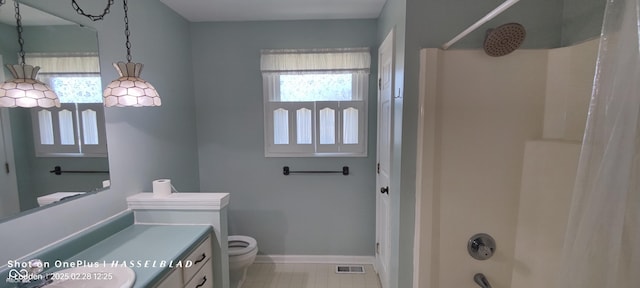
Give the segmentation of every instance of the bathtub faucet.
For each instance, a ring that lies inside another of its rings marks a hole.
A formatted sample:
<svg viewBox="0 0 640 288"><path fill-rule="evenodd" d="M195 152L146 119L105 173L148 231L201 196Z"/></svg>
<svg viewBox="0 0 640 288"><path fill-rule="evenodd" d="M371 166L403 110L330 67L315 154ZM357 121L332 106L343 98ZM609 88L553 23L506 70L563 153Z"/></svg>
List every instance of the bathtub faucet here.
<svg viewBox="0 0 640 288"><path fill-rule="evenodd" d="M473 278L474 280L480 287L485 288L491 288L491 286L488 281L484 274L480 273L476 273Z"/></svg>

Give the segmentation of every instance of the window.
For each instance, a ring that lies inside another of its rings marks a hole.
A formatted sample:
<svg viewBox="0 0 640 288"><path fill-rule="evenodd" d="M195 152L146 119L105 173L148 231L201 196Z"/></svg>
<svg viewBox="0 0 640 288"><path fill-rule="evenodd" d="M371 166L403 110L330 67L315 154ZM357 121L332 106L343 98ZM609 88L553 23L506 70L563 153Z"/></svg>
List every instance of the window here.
<svg viewBox="0 0 640 288"><path fill-rule="evenodd" d="M279 50L262 50L261 67L263 77L265 124L265 156L270 157L348 156L366 156L367 114L368 83L370 63L370 53L368 48L351 48L345 49Z"/></svg>
<svg viewBox="0 0 640 288"><path fill-rule="evenodd" d="M42 67L37 79L47 84L54 90L60 99L61 107L57 108L33 108L31 109L36 156L68 156L107 157L107 152L105 127L104 118L104 107L102 103L102 92L98 58L97 54L41 54L31 53L25 55L25 61L31 65Z"/></svg>

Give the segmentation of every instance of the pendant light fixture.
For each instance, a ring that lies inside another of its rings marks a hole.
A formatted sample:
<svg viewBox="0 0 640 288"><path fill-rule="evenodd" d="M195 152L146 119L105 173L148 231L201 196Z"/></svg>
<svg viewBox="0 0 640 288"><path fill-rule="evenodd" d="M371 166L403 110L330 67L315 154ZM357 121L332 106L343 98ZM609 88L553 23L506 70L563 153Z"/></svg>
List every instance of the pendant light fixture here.
<svg viewBox="0 0 640 288"><path fill-rule="evenodd" d="M160 106L161 102L160 98L155 88L148 82L139 77L143 67L143 63L131 63L131 47L128 14L128 5L127 0L124 0L124 13L125 31L127 54L127 63L123 62L112 63L121 77L111 82L105 89L103 94L105 107L111 107L115 106L120 107L132 106L134 107L153 106Z"/></svg>
<svg viewBox="0 0 640 288"><path fill-rule="evenodd" d="M7 64L6 66L15 78L0 84L0 107L41 107L45 108L56 107L60 107L60 102L58 97L52 89L44 83L36 79L40 67L36 66L26 65L25 62L24 41L22 37L22 26L18 0L14 0L16 26L20 48L19 55L20 64Z"/></svg>

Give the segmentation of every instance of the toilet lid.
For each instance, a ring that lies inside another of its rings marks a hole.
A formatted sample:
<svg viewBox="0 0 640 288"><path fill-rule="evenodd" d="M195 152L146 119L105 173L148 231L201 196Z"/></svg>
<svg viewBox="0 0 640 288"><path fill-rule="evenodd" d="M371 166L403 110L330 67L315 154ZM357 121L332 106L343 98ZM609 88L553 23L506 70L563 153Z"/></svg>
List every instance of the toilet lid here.
<svg viewBox="0 0 640 288"><path fill-rule="evenodd" d="M257 248L257 241L251 237L245 236L236 235L232 236L228 236L228 256L234 256L246 254Z"/></svg>

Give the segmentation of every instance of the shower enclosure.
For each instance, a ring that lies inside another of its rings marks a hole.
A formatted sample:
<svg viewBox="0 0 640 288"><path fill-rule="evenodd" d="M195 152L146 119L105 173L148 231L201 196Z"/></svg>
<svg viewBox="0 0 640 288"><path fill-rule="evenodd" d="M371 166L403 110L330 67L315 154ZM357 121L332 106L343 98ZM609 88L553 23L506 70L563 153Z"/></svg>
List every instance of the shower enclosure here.
<svg viewBox="0 0 640 288"><path fill-rule="evenodd" d="M608 3L602 37L573 46L546 50L518 50L504 57L489 57L480 50L458 50L422 49L421 57L420 117L417 172L416 243L420 243L415 259L420 287L476 287L473 278L477 273L483 273L492 287L600 287L623 288L640 287L640 253L636 244L640 242L640 158L639 154L640 64L638 29L639 0L615 0ZM468 238L478 232L494 236L498 249L491 259L480 261L470 257L464 247Z"/></svg>

